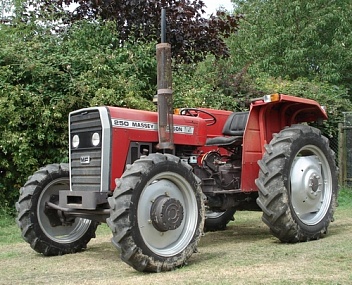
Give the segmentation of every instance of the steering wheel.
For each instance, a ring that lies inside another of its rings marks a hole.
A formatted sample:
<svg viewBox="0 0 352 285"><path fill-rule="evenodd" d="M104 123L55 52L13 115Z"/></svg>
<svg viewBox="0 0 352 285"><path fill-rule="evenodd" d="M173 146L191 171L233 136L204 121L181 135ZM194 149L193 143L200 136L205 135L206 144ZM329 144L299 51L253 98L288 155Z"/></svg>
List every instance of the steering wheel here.
<svg viewBox="0 0 352 285"><path fill-rule="evenodd" d="M199 117L205 120L206 121L206 125L209 126L214 125L217 121L216 117L212 114L204 110L193 108L182 108L180 112L180 115L183 115L195 117ZM200 116L200 114L203 114L203 116Z"/></svg>

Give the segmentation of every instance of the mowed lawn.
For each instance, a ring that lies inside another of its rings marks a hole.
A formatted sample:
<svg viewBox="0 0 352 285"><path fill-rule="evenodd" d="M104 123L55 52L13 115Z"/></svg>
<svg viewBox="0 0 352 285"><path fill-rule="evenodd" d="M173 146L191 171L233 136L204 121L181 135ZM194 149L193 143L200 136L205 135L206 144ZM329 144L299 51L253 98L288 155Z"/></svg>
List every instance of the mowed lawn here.
<svg viewBox="0 0 352 285"><path fill-rule="evenodd" d="M186 266L171 272L153 274L139 273L121 261L116 250L110 242L111 234L105 223L98 228L97 237L90 242L87 249L82 253L53 257L45 257L33 251L28 244L21 239L20 234L13 220L6 219L1 221L0 238L0 284L137 284L141 285L152 284L352 284L352 204L348 201L338 207L335 214L335 221L330 225L328 234L322 239L315 241L293 244L287 244L281 243L271 235L266 225L261 222L261 212L236 212L235 221L230 223L226 231L206 233L202 238L198 248L198 252L193 254Z"/></svg>

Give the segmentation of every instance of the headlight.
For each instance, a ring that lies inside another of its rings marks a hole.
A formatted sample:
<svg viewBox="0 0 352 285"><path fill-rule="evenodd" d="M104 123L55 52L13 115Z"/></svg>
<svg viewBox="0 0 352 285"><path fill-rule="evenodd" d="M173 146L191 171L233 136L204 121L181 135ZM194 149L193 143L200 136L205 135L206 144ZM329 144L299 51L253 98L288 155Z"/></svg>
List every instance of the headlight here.
<svg viewBox="0 0 352 285"><path fill-rule="evenodd" d="M79 146L80 140L78 135L74 135L72 138L72 146L73 148L77 148Z"/></svg>
<svg viewBox="0 0 352 285"><path fill-rule="evenodd" d="M94 133L92 136L92 142L93 146L98 146L100 143L100 137L99 133Z"/></svg>

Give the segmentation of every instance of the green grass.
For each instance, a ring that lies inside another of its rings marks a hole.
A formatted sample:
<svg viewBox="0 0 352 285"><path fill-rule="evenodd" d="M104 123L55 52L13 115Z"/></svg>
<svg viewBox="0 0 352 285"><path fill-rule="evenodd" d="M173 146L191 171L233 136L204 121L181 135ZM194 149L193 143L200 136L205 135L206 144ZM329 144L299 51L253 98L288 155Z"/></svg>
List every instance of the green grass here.
<svg viewBox="0 0 352 285"><path fill-rule="evenodd" d="M350 207L352 208L352 189L350 188L345 187L341 188L339 192L338 201L339 207L343 208Z"/></svg>
<svg viewBox="0 0 352 285"><path fill-rule="evenodd" d="M9 243L21 241L20 232L15 222L15 218L11 215L7 214L6 211L0 208L0 243ZM348 208L352 208L352 188L342 187L339 192L338 201L338 207L342 209ZM110 233L109 227L102 226L98 228L98 233L105 234Z"/></svg>
<svg viewBox="0 0 352 285"><path fill-rule="evenodd" d="M21 234L20 236L20 231L17 226L15 220L15 218L5 213L4 212L1 216L0 221L0 244L7 244L16 243L22 241Z"/></svg>
<svg viewBox="0 0 352 285"><path fill-rule="evenodd" d="M350 241L352 236L352 207L339 207L336 212L336 220L330 226L328 235L322 239L305 243L289 244L281 243L271 235L268 229L261 221L261 212L239 212L235 214L236 220L230 223L226 231L208 233L202 238L198 248L199 253L192 254L187 266L174 271L158 274L144 274L136 271L124 263L119 259L117 251L110 242L111 232L105 224L98 228L97 237L90 242L86 251L80 253L54 257L45 257L33 251L28 244L21 240L12 240L0 244L0 273L1 277L0 284L118 284L122 285L141 284L203 284L317 284L352 284L352 245ZM7 233L11 233L19 236L19 231L10 225Z"/></svg>
<svg viewBox="0 0 352 285"><path fill-rule="evenodd" d="M320 240L294 244L285 244L280 242L270 234L269 229L261 222L261 212L238 212L235 216L235 221L230 223L226 231L208 233L202 238L198 247L199 253L193 254L186 266L171 272L156 274L144 274L136 271L124 263L119 259L118 252L110 242L111 233L108 227L104 224L97 229L97 238L92 240L88 245L87 250L81 253L54 257L45 257L33 251L28 244L21 239L20 232L17 228L14 218L5 215L0 218L0 284L118 284L122 285L143 284L203 284L277 284L281 285L292 284L352 284L352 190L345 188L340 191L339 204L335 214L335 221L330 225L328 234Z"/></svg>

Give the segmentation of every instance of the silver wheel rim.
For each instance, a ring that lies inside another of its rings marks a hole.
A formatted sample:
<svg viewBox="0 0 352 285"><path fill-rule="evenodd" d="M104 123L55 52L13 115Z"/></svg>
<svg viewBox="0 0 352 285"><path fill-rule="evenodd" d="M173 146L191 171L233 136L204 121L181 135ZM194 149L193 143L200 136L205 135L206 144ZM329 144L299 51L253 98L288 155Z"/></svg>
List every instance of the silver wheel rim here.
<svg viewBox="0 0 352 285"><path fill-rule="evenodd" d="M65 178L60 178L62 179L57 179L48 184L43 190L38 200L38 204L37 211L38 222L42 230L48 238L58 243L62 243L66 244L74 242L80 239L86 232L91 224L91 220L80 218L76 218L72 225L66 226L57 226L53 227L50 223L50 220L44 212L46 205L52 195L57 195L60 190L69 190L69 179Z"/></svg>
<svg viewBox="0 0 352 285"><path fill-rule="evenodd" d="M330 206L332 195L332 177L329 163L321 149L313 145L309 145L300 149L295 158L292 164L290 173L291 191L291 201L293 209L297 217L305 224L311 226L317 224L323 220Z"/></svg>
<svg viewBox="0 0 352 285"><path fill-rule="evenodd" d="M139 230L144 242L149 249L156 254L163 256L173 256L183 251L189 244L193 238L198 221L198 210L196 198L192 186L179 174L172 172L163 172L156 175L147 183L140 196L138 204L137 215ZM179 227L174 230L169 230L165 232L160 232L152 225L150 214L152 205L156 198L163 195L164 195L177 200L182 204L184 214L182 222Z"/></svg>

